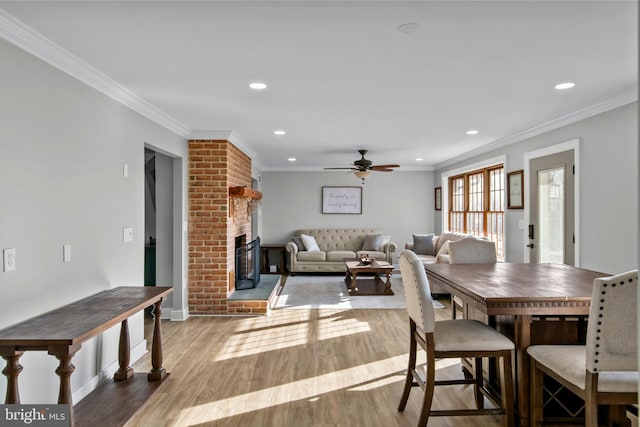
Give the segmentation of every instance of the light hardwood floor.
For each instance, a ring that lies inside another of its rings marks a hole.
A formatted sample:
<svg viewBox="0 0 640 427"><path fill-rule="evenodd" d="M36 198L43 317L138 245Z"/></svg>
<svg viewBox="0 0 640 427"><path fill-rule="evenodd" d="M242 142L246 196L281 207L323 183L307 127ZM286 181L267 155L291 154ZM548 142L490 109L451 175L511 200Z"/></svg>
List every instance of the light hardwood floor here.
<svg viewBox="0 0 640 427"><path fill-rule="evenodd" d="M269 317L193 317L184 322L163 321L164 366L171 375L126 425L132 426L346 426L416 426L422 395L420 388L414 388L404 413L397 412L397 407L403 384L408 354L408 323L406 310L286 310L273 310ZM473 399L470 386L436 387L434 407L442 408L454 405L472 405ZM438 417L430 419L429 426L497 427L501 425L501 416L483 416L479 417ZM442 378L462 375L459 363L440 361L438 375ZM134 366L136 372L150 369L150 355L146 356ZM450 307L436 311L440 318L450 318Z"/></svg>

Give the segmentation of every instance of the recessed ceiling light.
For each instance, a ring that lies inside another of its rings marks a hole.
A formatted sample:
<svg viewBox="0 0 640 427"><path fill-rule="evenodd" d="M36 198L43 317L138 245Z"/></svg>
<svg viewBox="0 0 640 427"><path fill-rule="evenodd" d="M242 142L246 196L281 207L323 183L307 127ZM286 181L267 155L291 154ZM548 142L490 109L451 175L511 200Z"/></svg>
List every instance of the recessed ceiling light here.
<svg viewBox="0 0 640 427"><path fill-rule="evenodd" d="M466 134L469 135L475 135L479 133L479 131L474 129L466 131Z"/></svg>
<svg viewBox="0 0 640 427"><path fill-rule="evenodd" d="M295 162L296 160L296 158L292 157L287 159L289 160L287 161L291 162Z"/></svg>
<svg viewBox="0 0 640 427"><path fill-rule="evenodd" d="M575 83L571 82L562 82L564 83L559 83L555 85L555 89L558 90L564 90L572 88L575 86Z"/></svg>
<svg viewBox="0 0 640 427"><path fill-rule="evenodd" d="M416 158L416 161L423 161L423 158Z"/></svg>
<svg viewBox="0 0 640 427"><path fill-rule="evenodd" d="M276 135L285 135L286 133L286 131L282 130L275 130L274 133Z"/></svg>
<svg viewBox="0 0 640 427"><path fill-rule="evenodd" d="M413 33L419 30L421 26L419 23L406 23L399 26L398 27L398 31L402 33L407 34Z"/></svg>
<svg viewBox="0 0 640 427"><path fill-rule="evenodd" d="M249 84L249 86L250 88L256 90L263 90L267 88L267 86L265 83L259 82L253 82Z"/></svg>

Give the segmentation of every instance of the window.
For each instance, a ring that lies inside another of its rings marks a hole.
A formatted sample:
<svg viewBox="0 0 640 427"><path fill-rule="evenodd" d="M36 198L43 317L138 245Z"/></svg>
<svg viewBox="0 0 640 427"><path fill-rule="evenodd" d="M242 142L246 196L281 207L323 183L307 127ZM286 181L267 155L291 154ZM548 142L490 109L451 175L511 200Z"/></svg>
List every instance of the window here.
<svg viewBox="0 0 640 427"><path fill-rule="evenodd" d="M502 164L454 176L449 178L449 227L450 231L461 232L486 237L496 242L497 257L504 260L504 168Z"/></svg>

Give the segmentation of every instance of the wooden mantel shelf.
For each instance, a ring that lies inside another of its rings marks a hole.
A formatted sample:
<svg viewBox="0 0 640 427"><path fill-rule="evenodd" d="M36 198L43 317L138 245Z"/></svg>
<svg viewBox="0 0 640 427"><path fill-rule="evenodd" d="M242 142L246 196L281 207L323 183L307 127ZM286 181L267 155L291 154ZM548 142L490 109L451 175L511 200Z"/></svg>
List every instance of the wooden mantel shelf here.
<svg viewBox="0 0 640 427"><path fill-rule="evenodd" d="M253 200L262 200L262 193L259 191L243 186L236 187L229 187L229 196L234 197L250 198Z"/></svg>

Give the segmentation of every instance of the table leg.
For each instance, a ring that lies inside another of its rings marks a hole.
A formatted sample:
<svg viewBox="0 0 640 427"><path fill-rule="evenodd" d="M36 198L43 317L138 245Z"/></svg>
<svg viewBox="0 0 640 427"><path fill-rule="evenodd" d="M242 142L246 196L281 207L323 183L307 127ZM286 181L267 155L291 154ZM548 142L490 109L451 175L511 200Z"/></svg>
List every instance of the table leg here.
<svg viewBox="0 0 640 427"><path fill-rule="evenodd" d="M130 360L130 345L128 325L128 319L122 320L121 326L119 344L119 350L118 354L119 360L119 369L114 373L114 381L123 381L127 380L133 376L133 369L129 366Z"/></svg>
<svg viewBox="0 0 640 427"><path fill-rule="evenodd" d="M351 290L355 292L359 291L358 290L357 283L357 273L354 272L352 275Z"/></svg>
<svg viewBox="0 0 640 427"><path fill-rule="evenodd" d="M19 363L19 359L24 352L12 350L7 352L2 352L2 356L6 361L6 367L1 371L7 378L7 386L6 391L5 404L20 404L20 399L18 385L18 376L24 368Z"/></svg>
<svg viewBox="0 0 640 427"><path fill-rule="evenodd" d="M60 362L55 372L60 378L60 385L58 399L58 404L67 404L69 407L70 427L74 427L74 414L70 380L72 374L75 370L75 366L71 362L72 359L76 352L81 348L78 344L73 346L54 346L50 347L48 353L55 356Z"/></svg>
<svg viewBox="0 0 640 427"><path fill-rule="evenodd" d="M148 380L151 381L161 380L165 378L167 374L165 369L162 367L163 355L162 344L161 321L160 322L162 299L154 304L154 308L153 312L154 318L154 327L152 347L152 353L151 357L152 361L152 369L148 375Z"/></svg>
<svg viewBox="0 0 640 427"><path fill-rule="evenodd" d="M516 372L515 379L517 386L516 390L517 392L518 412L520 420L520 427L529 427L529 413L530 397L529 393L530 381L530 364L526 349L530 346L531 340L531 332L532 316L528 315L516 315L514 319L516 354L516 364L515 368Z"/></svg>
<svg viewBox="0 0 640 427"><path fill-rule="evenodd" d="M390 279L392 272L390 271L386 273L386 280L384 293L387 294L393 294L393 292L391 289L391 284Z"/></svg>

